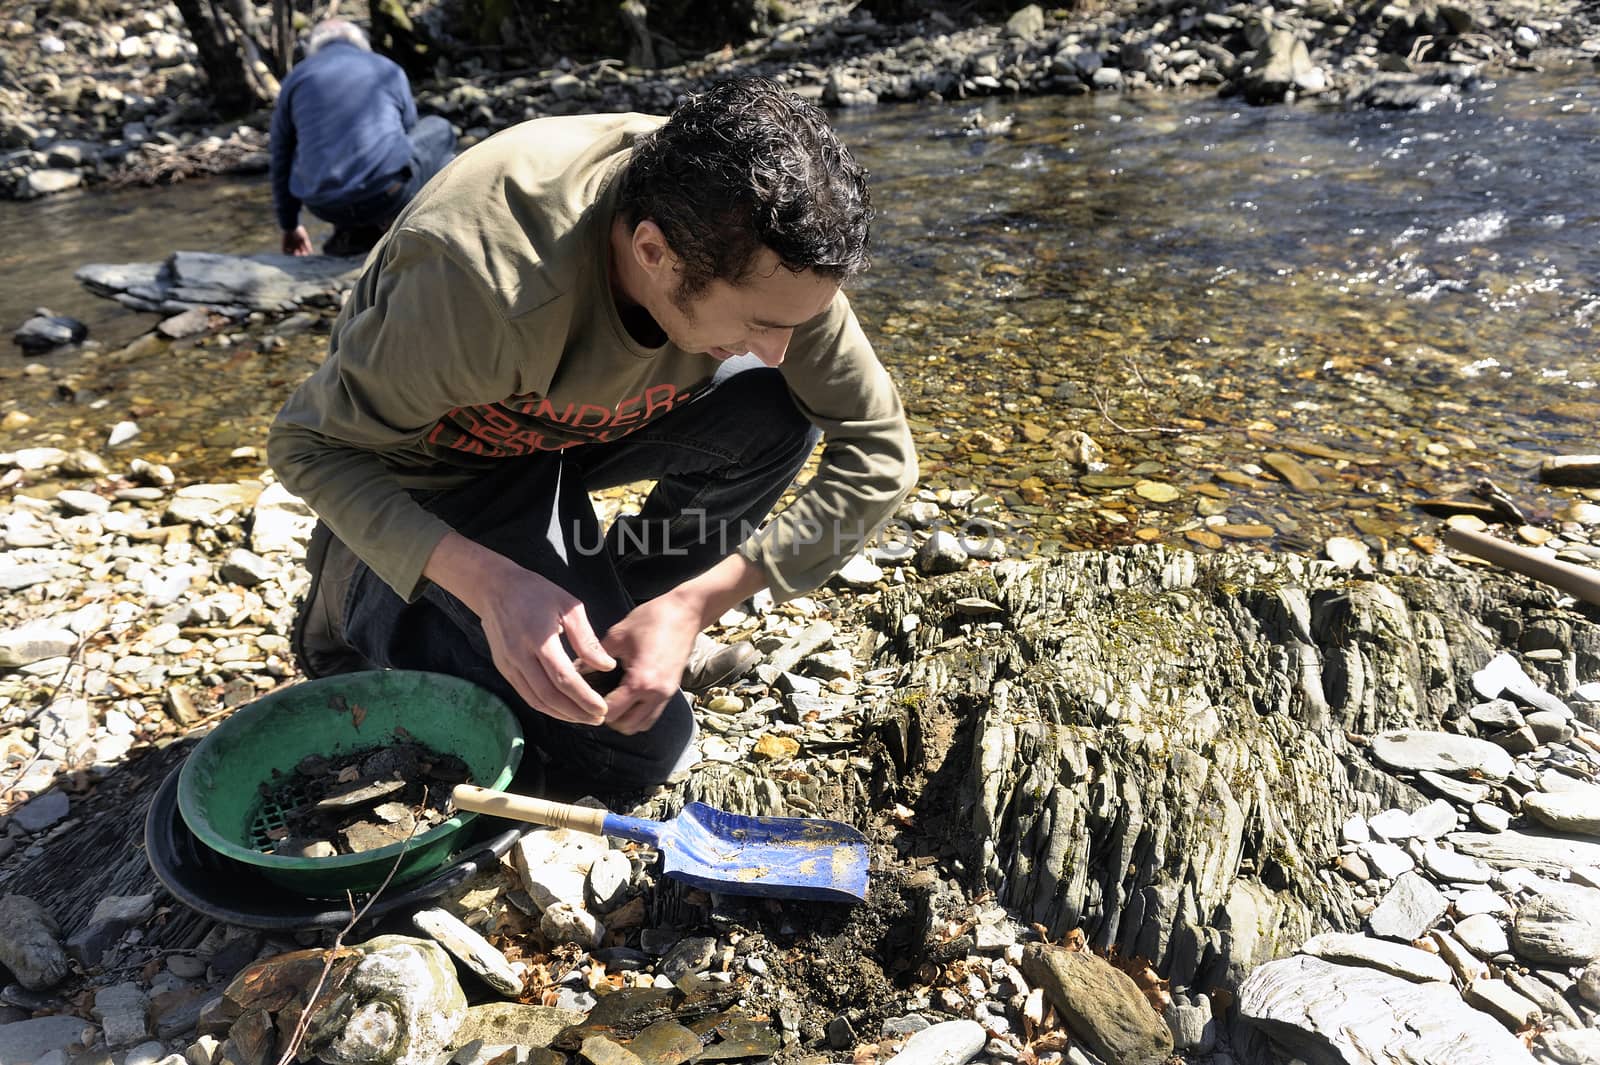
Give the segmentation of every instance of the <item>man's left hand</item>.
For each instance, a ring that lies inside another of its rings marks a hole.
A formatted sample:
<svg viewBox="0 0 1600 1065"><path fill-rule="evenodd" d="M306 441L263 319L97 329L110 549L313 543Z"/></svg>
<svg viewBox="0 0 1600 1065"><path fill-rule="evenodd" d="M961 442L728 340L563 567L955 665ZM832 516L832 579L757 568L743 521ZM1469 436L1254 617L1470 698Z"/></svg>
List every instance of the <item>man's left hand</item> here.
<svg viewBox="0 0 1600 1065"><path fill-rule="evenodd" d="M286 230L282 232L281 248L283 254L299 257L311 255L313 250L308 232L304 226L300 225L292 230Z"/></svg>
<svg viewBox="0 0 1600 1065"><path fill-rule="evenodd" d="M605 726L623 734L635 734L651 728L679 687L685 665L703 623L700 610L676 592L670 592L638 606L609 630L602 642L603 648L624 665L623 677L606 699L608 709Z"/></svg>

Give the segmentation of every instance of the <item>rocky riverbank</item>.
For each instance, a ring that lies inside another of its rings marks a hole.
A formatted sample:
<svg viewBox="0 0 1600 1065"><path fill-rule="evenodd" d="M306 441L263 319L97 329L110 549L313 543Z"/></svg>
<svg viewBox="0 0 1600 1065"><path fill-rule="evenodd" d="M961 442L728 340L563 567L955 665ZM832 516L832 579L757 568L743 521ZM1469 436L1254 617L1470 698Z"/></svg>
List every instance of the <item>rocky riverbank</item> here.
<svg viewBox="0 0 1600 1065"><path fill-rule="evenodd" d="M328 1060L678 1062L692 1041L714 1060L953 1062L1260 1062L1269 1043L1311 1059L1585 1062L1594 1059L1600 1016L1600 800L1600 624L1550 591L1431 555L1316 563L1281 555L1194 555L1155 547L1075 554L1053 562L995 561L996 545L956 537L980 501L969 493L925 493L902 512L903 542L881 544L820 593L779 606L758 600L722 619L725 639L752 638L766 654L756 678L700 700L699 764L636 808L657 817L696 799L737 810L838 817L861 825L873 839L874 887L865 907L751 903L662 881L649 853L532 832L500 867L428 906L360 931L361 952L337 971L311 1042ZM275 1061L323 963L328 934L265 932L204 919L169 897L149 873L140 846L142 810L191 737L231 709L297 678L286 648L310 514L270 479L181 486L163 466L41 448L7 454L0 576L10 607L0 640L4 828L0 843L0 1061L201 1064ZM417 1035L413 1056L386 1056L360 1041L373 1019ZM1547 549L1581 547L1574 527Z"/></svg>
<svg viewBox="0 0 1600 1065"><path fill-rule="evenodd" d="M1199 91L1237 95L1254 104L1311 99L1377 107L1434 107L1476 80L1517 70L1589 64L1600 58L1600 19L1593 6L1566 0L1529 4L1482 0L1456 4L1319 2L1282 10L1252 0L1220 6L1122 2L1055 9L1032 5L1000 23L935 11L909 22L884 22L851 5L829 2L792 6L793 16L762 37L674 67L641 70L609 57L550 57L538 68L503 72L474 55L440 63L435 80L417 85L421 109L449 117L467 144L526 117L594 111L667 111L680 95L736 73L764 73L831 107L854 107L882 102L1104 92ZM176 7L114 9L96 19L71 17L59 5L23 4L0 29L0 191L17 198L33 198L100 181L168 182L197 174L264 169L266 115L218 126L205 108L203 78Z"/></svg>

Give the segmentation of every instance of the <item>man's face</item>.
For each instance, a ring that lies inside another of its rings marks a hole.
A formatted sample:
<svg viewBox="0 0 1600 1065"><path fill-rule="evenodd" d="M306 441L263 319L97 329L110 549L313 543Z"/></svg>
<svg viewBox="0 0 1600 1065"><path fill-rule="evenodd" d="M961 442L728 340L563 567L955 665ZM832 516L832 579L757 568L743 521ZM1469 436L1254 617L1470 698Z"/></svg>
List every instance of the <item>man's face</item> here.
<svg viewBox="0 0 1600 1065"><path fill-rule="evenodd" d="M689 352L701 351L720 361L750 352L756 355L765 365L775 367L782 363L795 328L826 311L839 289L838 283L809 270L797 274L782 266L775 253L763 249L748 276L736 285L717 279L696 295L681 300L676 288L651 313L675 345Z"/></svg>

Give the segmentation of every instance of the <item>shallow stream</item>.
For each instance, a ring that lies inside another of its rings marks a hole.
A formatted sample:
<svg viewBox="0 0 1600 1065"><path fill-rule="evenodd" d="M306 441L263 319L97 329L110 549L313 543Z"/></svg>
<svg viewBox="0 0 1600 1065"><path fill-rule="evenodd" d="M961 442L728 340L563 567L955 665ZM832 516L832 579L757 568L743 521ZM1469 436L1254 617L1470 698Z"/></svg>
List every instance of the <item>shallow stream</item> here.
<svg viewBox="0 0 1600 1065"><path fill-rule="evenodd" d="M925 486L975 489L998 500L1023 552L1154 538L1211 545L1237 538L1313 550L1328 535L1360 536L1377 549L1429 531L1437 520L1413 506L1420 499L1467 498L1476 479L1490 477L1537 521L1568 502L1536 482L1536 463L1547 454L1593 451L1600 410L1600 166L1600 77L1520 75L1429 111L1400 113L1307 106L1256 109L1225 100L1182 96L1049 98L880 109L836 115L838 127L873 172L878 221L874 270L853 289L857 310L902 389L919 435ZM80 290L70 275L83 262L156 260L177 249L271 250L275 240L264 181L213 181L0 207L7 248L0 255L0 323L11 329L41 303L89 322L102 350L0 365L0 413L20 408L35 420L0 436L0 450L39 443L103 448L111 424L132 418L143 432L123 451L172 463L183 481L256 475L267 420L315 361L324 338L314 331L263 346L264 323L200 343L128 342L155 323ZM1104 448L1104 468L1073 465L1080 430Z"/></svg>

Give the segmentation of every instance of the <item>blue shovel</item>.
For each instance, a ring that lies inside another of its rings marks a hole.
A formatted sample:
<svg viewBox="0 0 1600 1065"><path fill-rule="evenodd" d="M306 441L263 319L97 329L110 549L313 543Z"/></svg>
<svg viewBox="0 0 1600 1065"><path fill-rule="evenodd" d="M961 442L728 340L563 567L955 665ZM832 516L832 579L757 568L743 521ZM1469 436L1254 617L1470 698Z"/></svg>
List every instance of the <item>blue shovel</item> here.
<svg viewBox="0 0 1600 1065"><path fill-rule="evenodd" d="M661 853L666 876L717 893L835 902L857 902L865 900L869 859L866 838L852 826L831 820L731 814L697 802L689 804L672 820L661 822L614 814L608 811L484 789L470 785L455 786L452 797L458 809L544 825L628 839L655 847Z"/></svg>

